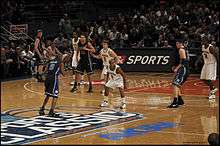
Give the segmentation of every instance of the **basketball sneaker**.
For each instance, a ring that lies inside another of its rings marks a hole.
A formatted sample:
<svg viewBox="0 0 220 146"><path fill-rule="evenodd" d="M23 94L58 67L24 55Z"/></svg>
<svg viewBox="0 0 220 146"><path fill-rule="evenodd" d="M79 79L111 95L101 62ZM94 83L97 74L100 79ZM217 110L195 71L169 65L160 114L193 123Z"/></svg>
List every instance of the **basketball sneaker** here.
<svg viewBox="0 0 220 146"><path fill-rule="evenodd" d="M177 99L178 98L174 98L173 102L168 106L166 107L169 108L178 108L179 106Z"/></svg>
<svg viewBox="0 0 220 146"><path fill-rule="evenodd" d="M50 117L54 117L59 118L60 116L60 115L51 111L48 113L49 118Z"/></svg>
<svg viewBox="0 0 220 146"><path fill-rule="evenodd" d="M85 81L84 80L80 80L80 85L86 84L85 83Z"/></svg>
<svg viewBox="0 0 220 146"><path fill-rule="evenodd" d="M70 91L70 92L74 92L78 90L77 87L73 87Z"/></svg>
<svg viewBox="0 0 220 146"><path fill-rule="evenodd" d="M108 101L103 101L100 106L103 107L107 107L108 105Z"/></svg>

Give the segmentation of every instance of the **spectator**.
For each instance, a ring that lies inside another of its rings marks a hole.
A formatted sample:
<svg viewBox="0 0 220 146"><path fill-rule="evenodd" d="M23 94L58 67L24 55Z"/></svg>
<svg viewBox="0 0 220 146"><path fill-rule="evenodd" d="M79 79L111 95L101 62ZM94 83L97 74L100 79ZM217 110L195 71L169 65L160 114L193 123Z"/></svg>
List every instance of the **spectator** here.
<svg viewBox="0 0 220 146"><path fill-rule="evenodd" d="M163 44L162 48L171 48L173 46L169 45L169 44L167 40L165 40L164 42L164 46Z"/></svg>
<svg viewBox="0 0 220 146"><path fill-rule="evenodd" d="M64 14L64 17L60 19L59 25L60 31L61 32L69 39L71 37L73 29L70 19L67 14Z"/></svg>
<svg viewBox="0 0 220 146"><path fill-rule="evenodd" d="M65 39L62 33L61 34L60 32L58 37L54 39L54 43L56 47L60 50L62 49Z"/></svg>
<svg viewBox="0 0 220 146"><path fill-rule="evenodd" d="M126 47L126 46L128 39L128 33L127 35L123 29L122 33L120 33L120 48Z"/></svg>
<svg viewBox="0 0 220 146"><path fill-rule="evenodd" d="M1 68L3 72L3 78L7 77L11 77L12 75L12 73L10 71L13 61L11 58L11 55L10 50L8 46L5 46L1 48Z"/></svg>
<svg viewBox="0 0 220 146"><path fill-rule="evenodd" d="M31 51L30 46L31 45L27 45L25 49L22 51L21 52L21 56L20 54L21 60L23 60L26 66L27 71L33 75L34 73L34 63L35 59L32 57L34 57L34 53Z"/></svg>

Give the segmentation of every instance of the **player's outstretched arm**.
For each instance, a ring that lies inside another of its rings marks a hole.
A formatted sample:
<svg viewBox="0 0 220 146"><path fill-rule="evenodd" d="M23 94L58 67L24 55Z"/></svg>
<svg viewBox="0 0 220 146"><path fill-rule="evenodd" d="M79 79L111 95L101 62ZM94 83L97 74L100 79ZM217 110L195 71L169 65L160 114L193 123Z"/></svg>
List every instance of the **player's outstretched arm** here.
<svg viewBox="0 0 220 146"><path fill-rule="evenodd" d="M90 42L88 42L88 46L83 48L83 49L93 53L97 52L96 51L95 49Z"/></svg>
<svg viewBox="0 0 220 146"><path fill-rule="evenodd" d="M119 58L117 54L112 50L109 52L109 54L112 58L113 57L117 64L119 63Z"/></svg>
<svg viewBox="0 0 220 146"><path fill-rule="evenodd" d="M97 59L102 59L101 56L101 54L96 55L92 53L91 52L92 57L93 57Z"/></svg>

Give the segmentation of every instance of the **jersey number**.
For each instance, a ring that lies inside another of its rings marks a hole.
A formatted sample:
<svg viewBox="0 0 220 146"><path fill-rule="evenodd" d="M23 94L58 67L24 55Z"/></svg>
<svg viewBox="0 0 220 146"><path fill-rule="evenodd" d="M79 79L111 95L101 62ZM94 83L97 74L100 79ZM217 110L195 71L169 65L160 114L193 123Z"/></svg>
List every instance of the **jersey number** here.
<svg viewBox="0 0 220 146"><path fill-rule="evenodd" d="M55 66L55 64L50 64L49 69L49 70L53 70Z"/></svg>

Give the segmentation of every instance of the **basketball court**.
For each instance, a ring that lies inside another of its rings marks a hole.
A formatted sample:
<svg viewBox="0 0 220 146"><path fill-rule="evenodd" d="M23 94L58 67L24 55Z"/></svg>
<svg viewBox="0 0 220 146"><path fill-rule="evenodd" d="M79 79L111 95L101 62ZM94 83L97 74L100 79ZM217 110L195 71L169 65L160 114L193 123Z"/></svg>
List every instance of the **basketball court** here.
<svg viewBox="0 0 220 146"><path fill-rule="evenodd" d="M207 138L210 133L219 132L219 91L215 100L208 100L208 87L199 79L199 75L193 75L192 73L183 87L183 97L185 104L179 108L173 109L166 108L172 100L172 90L171 81L173 77L173 73L131 73L127 73L128 83L128 90L126 90L126 100L127 106L122 115L115 114L118 110L117 105L120 98L119 92L115 89L110 98L110 107L106 108L102 108L99 106L104 97L100 93L103 82L99 81L100 71L96 71L93 77L94 88L93 93L86 93L88 88L87 84L81 85L79 92L75 93L70 93L72 78L70 71L65 73L65 77L60 77L60 93L56 109L64 118L49 118L46 116L39 116L38 111L44 99L44 83L37 82L35 78L24 79L4 82L1 83L1 139L1 144L121 144L185 144L189 145L194 144L208 144ZM46 113L48 111L50 104L48 104ZM218 80L216 84L219 89Z"/></svg>

